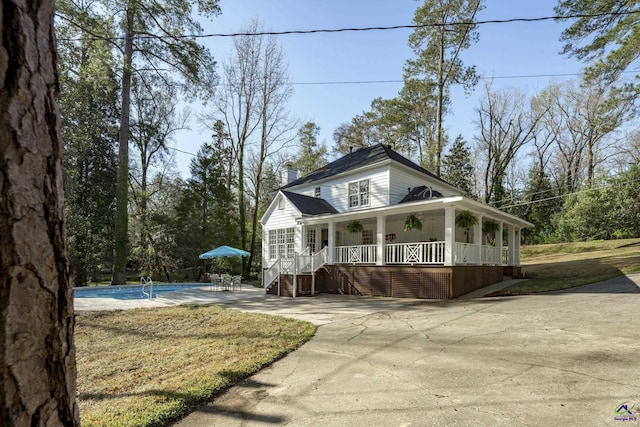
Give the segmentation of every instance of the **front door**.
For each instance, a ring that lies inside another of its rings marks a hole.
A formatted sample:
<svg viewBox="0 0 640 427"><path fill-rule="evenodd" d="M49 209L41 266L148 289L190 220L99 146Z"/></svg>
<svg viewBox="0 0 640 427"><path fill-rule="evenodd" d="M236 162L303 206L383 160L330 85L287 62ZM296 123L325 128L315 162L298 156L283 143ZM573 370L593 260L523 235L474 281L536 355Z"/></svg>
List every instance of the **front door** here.
<svg viewBox="0 0 640 427"><path fill-rule="evenodd" d="M324 248L324 247L328 246L328 229L326 228L322 228L321 233L321 245L320 249Z"/></svg>

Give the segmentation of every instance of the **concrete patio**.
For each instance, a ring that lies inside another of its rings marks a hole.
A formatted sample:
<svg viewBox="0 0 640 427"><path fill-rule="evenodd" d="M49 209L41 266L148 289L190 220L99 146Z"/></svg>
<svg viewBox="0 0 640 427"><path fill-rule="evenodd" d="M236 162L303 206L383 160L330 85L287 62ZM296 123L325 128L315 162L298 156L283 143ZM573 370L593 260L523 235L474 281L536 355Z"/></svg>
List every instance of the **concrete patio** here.
<svg viewBox="0 0 640 427"><path fill-rule="evenodd" d="M265 312L310 320L320 325L316 336L301 348L229 390L176 425L181 427L271 425L313 426L318 425L466 425L487 426L576 425L587 426L620 425L615 411L624 401L636 406L630 410L637 419L640 402L640 318L637 313L640 300L640 273L631 276L551 294L456 301L399 300L328 295L303 299L238 299L231 306L242 310ZM637 425L637 420L624 425Z"/></svg>

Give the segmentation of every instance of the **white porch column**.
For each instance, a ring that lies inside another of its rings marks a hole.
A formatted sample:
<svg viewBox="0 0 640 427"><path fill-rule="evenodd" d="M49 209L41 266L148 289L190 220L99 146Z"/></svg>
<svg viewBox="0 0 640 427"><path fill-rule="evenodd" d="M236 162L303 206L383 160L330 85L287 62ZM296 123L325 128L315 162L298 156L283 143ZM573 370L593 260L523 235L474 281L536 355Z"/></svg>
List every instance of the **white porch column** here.
<svg viewBox="0 0 640 427"><path fill-rule="evenodd" d="M315 252L319 252L322 248L322 224L321 226L320 224L315 226L316 243L315 246Z"/></svg>
<svg viewBox="0 0 640 427"><path fill-rule="evenodd" d="M331 221L328 224L328 264L333 264L334 262L335 235L335 223Z"/></svg>
<svg viewBox="0 0 640 427"><path fill-rule="evenodd" d="M303 233L302 231L303 227L301 223L297 223L296 227L294 229L294 253L298 254L302 252L304 248L303 247Z"/></svg>
<svg viewBox="0 0 640 427"><path fill-rule="evenodd" d="M503 228L504 224L500 220L499 225L499 229L495 238L495 247L500 249L499 250L498 261L498 265L501 266L503 265L503 259L502 255L503 243Z"/></svg>
<svg viewBox="0 0 640 427"><path fill-rule="evenodd" d="M509 223L508 236L508 260L507 265L511 266L515 266L515 248L516 244L515 242L516 238L515 233L515 227Z"/></svg>
<svg viewBox="0 0 640 427"><path fill-rule="evenodd" d="M301 247L300 252L303 252L308 246L307 226L303 225L301 225L301 238L300 236L301 242Z"/></svg>
<svg viewBox="0 0 640 427"><path fill-rule="evenodd" d="M454 249L455 233L455 208L448 205L445 209L445 241L444 266L450 266L454 265L454 257L453 253Z"/></svg>
<svg viewBox="0 0 640 427"><path fill-rule="evenodd" d="M515 233L516 235L514 241L515 239L514 256L514 266L520 266L520 254L521 238L522 234L520 229L519 228L515 228Z"/></svg>
<svg viewBox="0 0 640 427"><path fill-rule="evenodd" d="M386 228L385 230L386 222L386 217L383 215L379 215L375 218L377 219L376 230L376 265L385 265L385 251L384 249Z"/></svg>
<svg viewBox="0 0 640 427"><path fill-rule="evenodd" d="M478 222L474 225L473 230L474 236L473 243L478 246L476 248L477 256L477 262L479 265L483 265L482 254L482 224L483 218L482 214L477 216Z"/></svg>

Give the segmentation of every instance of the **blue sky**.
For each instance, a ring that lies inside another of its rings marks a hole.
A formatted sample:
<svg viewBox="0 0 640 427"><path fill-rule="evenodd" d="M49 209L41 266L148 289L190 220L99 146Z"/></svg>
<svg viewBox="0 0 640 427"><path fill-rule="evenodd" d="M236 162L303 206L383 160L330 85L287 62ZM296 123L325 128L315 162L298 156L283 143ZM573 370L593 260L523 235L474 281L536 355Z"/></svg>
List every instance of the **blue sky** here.
<svg viewBox="0 0 640 427"><path fill-rule="evenodd" d="M294 83L308 83L334 81L401 80L404 62L414 54L406 43L411 30L397 30L301 35L283 35L278 38L289 66L290 81ZM488 24L479 26L480 41L461 54L466 65L474 65L483 77L495 77L493 88L516 87L532 92L542 88L552 81L562 81L572 77L504 78L511 76L520 76L579 73L582 65L572 59L559 55L562 45L558 38L565 24L548 21L533 23ZM323 0L221 0L222 15L204 24L205 33L230 33L238 31L256 17L269 29L276 31L303 29L404 25L411 24L415 9L422 3L412 0ZM371 102L375 97L392 98L401 89L402 83L378 83L372 84L321 85L295 84L290 107L292 115L303 121L314 121L321 127L320 142L325 141L330 148L333 144L332 133L337 126L368 109ZM478 14L478 20L484 20L552 16L556 0L487 0L485 9ZM476 129L474 112L482 91L479 85L471 96L465 96L461 88L452 89L452 109L443 123L452 140L459 133L471 142ZM196 121L192 120L192 131L176 135L174 147L194 154L201 144L209 140L209 132L201 130ZM230 53L231 38L207 38L201 40L219 62ZM178 169L184 178L188 175L188 166L191 156L175 153Z"/></svg>

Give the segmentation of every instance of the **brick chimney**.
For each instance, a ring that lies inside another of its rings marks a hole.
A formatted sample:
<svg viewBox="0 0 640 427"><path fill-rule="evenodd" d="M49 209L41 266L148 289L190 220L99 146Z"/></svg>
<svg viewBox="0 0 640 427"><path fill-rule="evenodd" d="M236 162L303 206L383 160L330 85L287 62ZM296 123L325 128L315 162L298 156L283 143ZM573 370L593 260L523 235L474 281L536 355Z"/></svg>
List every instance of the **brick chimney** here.
<svg viewBox="0 0 640 427"><path fill-rule="evenodd" d="M281 173L281 186L284 186L298 179L298 171L296 168L289 164L287 164L282 168Z"/></svg>

